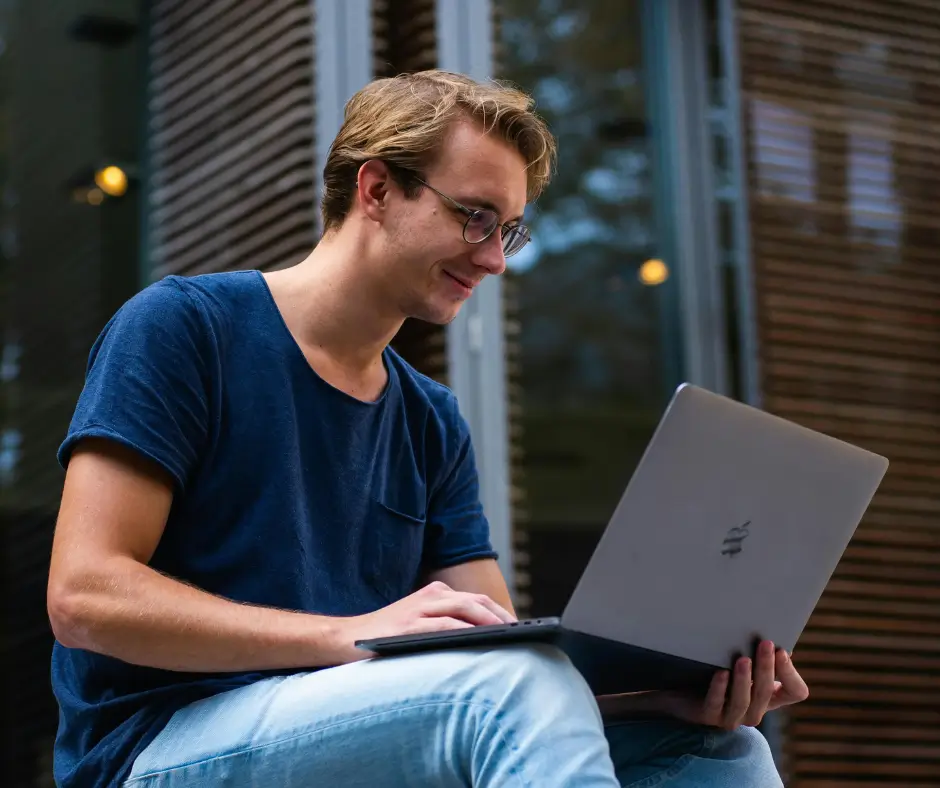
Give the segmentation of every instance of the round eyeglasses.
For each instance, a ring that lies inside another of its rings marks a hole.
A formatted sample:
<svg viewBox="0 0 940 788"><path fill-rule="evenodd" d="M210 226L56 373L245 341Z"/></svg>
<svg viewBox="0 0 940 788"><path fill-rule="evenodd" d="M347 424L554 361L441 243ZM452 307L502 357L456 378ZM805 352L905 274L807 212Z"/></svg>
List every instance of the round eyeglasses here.
<svg viewBox="0 0 940 788"><path fill-rule="evenodd" d="M467 217L463 229L463 238L466 243L477 244L487 240L499 227L501 235L502 246L504 257L508 258L516 254L530 241L531 237L529 230L525 225L519 224L509 225L500 223L498 214L494 211L489 209L470 209L432 186L417 176L413 176L415 180L423 185L454 206Z"/></svg>

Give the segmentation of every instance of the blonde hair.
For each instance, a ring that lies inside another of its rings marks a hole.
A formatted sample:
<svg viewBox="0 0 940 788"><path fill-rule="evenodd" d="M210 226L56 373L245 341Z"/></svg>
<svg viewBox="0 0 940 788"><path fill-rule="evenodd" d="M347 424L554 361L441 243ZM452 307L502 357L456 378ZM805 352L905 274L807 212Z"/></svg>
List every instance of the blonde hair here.
<svg viewBox="0 0 940 788"><path fill-rule="evenodd" d="M405 179L403 173L420 173L434 162L449 127L456 121L467 118L478 121L487 133L496 132L522 155L527 165L527 201L535 200L549 182L556 159L555 140L543 120L533 112L534 102L530 96L504 82L496 81L481 83L461 74L439 70L430 70L375 80L354 95L346 104L343 124L331 146L323 172L323 196L321 205L324 233L342 224L351 208L359 168L367 160L378 159L388 163L393 176L410 198L419 188Z"/></svg>

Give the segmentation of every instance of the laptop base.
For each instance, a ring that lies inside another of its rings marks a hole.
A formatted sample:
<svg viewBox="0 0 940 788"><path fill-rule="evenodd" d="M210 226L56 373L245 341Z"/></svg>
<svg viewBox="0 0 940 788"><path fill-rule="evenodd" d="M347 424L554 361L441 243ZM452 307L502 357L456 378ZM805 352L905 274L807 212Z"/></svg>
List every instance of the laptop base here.
<svg viewBox="0 0 940 788"><path fill-rule="evenodd" d="M681 690L705 693L718 667L566 629L557 618L522 620L511 624L478 627L358 641L356 646L385 657L446 649L495 648L509 644L532 642L553 644L564 651L585 679L595 695L602 695L653 690Z"/></svg>

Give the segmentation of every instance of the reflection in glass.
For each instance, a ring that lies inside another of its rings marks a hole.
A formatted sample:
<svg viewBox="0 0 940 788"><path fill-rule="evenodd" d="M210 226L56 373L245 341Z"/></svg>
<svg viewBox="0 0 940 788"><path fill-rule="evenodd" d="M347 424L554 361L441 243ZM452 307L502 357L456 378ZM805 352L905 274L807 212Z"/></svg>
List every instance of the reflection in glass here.
<svg viewBox="0 0 940 788"><path fill-rule="evenodd" d="M652 224L651 167L640 46L640 21L636 2L569 0L507 0L501 3L501 75L531 92L559 141L559 169L553 184L526 216L534 239L509 265L519 309L524 489L530 538L533 614L559 611L619 498L665 404L659 287L668 275L668 261L659 261Z"/></svg>
<svg viewBox="0 0 940 788"><path fill-rule="evenodd" d="M758 189L762 195L806 203L816 201L816 164L814 154L814 140L811 119L797 109L763 99L756 99L751 103L755 140L754 146L758 178Z"/></svg>
<svg viewBox="0 0 940 788"><path fill-rule="evenodd" d="M901 240L902 222L902 211L895 191L894 156L890 133L881 128L876 129L860 124L852 124L848 137L848 201L853 241L870 243L879 246L897 248Z"/></svg>

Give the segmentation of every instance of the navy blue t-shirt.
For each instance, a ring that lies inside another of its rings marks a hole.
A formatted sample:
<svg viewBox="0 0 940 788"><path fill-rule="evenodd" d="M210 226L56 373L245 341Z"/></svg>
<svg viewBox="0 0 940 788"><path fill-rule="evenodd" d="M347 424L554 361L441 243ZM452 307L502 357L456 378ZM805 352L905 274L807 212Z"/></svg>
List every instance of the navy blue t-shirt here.
<svg viewBox="0 0 940 788"><path fill-rule="evenodd" d="M421 571L494 556L479 499L478 481L468 429L449 390L415 371L390 349L383 354L389 381L380 399L372 404L356 400L325 382L311 368L287 328L260 272L246 271L186 278L168 277L141 291L114 315L91 350L85 385L58 459L64 467L77 441L90 436L106 437L135 449L163 466L175 479L176 492L165 531L151 561L152 568L238 602L337 616L359 615L386 606L416 589ZM113 785L125 779L134 760L180 707L201 698L256 681L272 673L196 674L146 668L55 643L52 659L52 685L61 710L55 750L55 779L63 788Z"/></svg>

